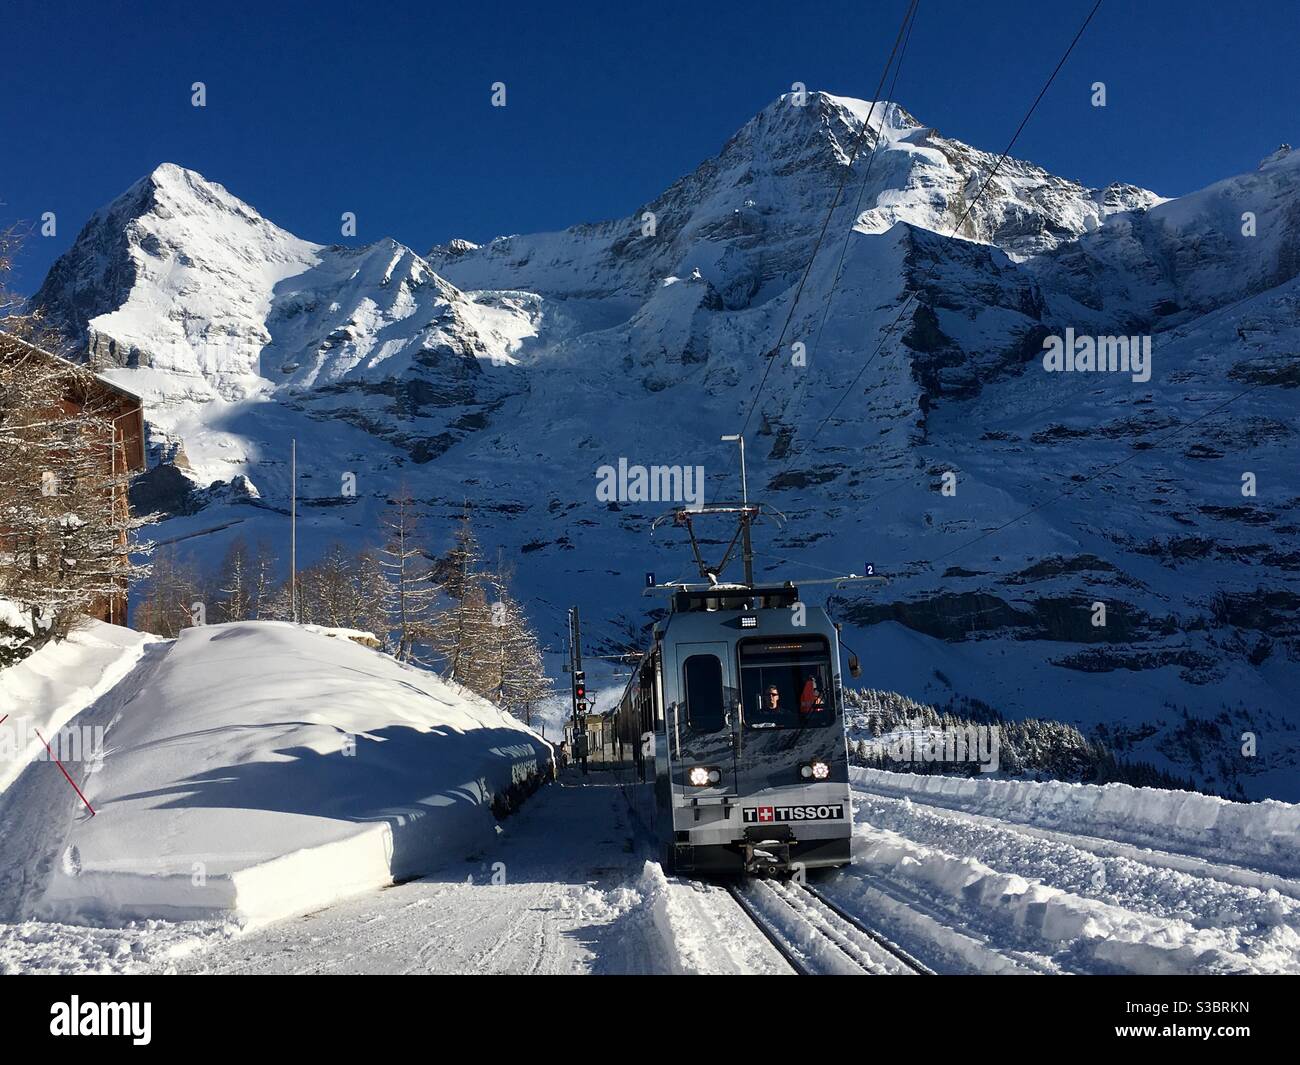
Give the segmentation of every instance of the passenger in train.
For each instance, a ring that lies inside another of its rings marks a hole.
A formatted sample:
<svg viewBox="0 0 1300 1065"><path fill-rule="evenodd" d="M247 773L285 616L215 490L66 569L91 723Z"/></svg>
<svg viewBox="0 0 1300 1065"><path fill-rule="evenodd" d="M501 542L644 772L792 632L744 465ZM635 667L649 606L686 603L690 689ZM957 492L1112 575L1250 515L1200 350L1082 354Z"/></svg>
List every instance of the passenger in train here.
<svg viewBox="0 0 1300 1065"><path fill-rule="evenodd" d="M800 713L806 715L821 711L825 707L824 699L818 687L817 678L813 675L809 675L801 692L799 704Z"/></svg>

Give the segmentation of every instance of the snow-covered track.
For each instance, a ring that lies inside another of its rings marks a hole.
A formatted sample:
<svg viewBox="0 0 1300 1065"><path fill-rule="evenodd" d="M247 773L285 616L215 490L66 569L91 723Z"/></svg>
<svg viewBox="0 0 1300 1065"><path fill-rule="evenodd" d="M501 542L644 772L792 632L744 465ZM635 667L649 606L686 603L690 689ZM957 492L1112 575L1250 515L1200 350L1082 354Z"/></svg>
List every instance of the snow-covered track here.
<svg viewBox="0 0 1300 1065"><path fill-rule="evenodd" d="M919 975L937 975L934 971L897 944L825 896L815 888L804 883L801 889L841 920L851 925L905 965Z"/></svg>
<svg viewBox="0 0 1300 1065"><path fill-rule="evenodd" d="M815 975L814 971L809 968L798 953L792 950L787 941L761 913L754 905L741 888L734 884L729 884L727 890L740 908L765 938L777 951L798 975Z"/></svg>
<svg viewBox="0 0 1300 1065"><path fill-rule="evenodd" d="M732 884L728 889L737 903L798 974L805 975L907 975L932 974L930 970L885 937L802 885L777 881L751 881L742 885Z"/></svg>
<svg viewBox="0 0 1300 1065"><path fill-rule="evenodd" d="M912 798L878 794L860 787L855 797L855 861L842 875L821 883L821 891L851 911L865 913L932 966L947 972L949 956L958 967L987 972L1001 957L1038 972L1282 973L1296 971L1300 902L1300 881L1215 859L1155 849L1076 832L1063 814L1060 826L1029 824ZM934 918L934 926L918 920L918 913Z"/></svg>
<svg viewBox="0 0 1300 1065"><path fill-rule="evenodd" d="M1300 879L1245 866L1235 866L1196 855L1030 823L1002 819L962 809L959 805L908 796L907 800L917 809L934 812L939 817L962 821L994 830L1058 843L1079 851L1087 851L1101 858L1126 858L1154 869L1163 869L1246 888L1255 888L1263 892L1272 890L1300 901ZM871 795L886 801L897 798L883 792L867 791Z"/></svg>

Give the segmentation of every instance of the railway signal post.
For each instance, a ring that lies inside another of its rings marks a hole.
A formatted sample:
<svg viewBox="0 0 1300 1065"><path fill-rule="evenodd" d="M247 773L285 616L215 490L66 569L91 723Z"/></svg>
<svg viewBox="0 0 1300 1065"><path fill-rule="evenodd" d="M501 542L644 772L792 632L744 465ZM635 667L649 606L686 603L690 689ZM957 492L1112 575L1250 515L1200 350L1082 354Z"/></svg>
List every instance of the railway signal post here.
<svg viewBox="0 0 1300 1065"><path fill-rule="evenodd" d="M573 757L580 762L583 774L587 774L588 740L586 725L587 702L586 697L585 673L582 669L580 621L578 606L569 608L568 617L570 631L569 635L572 714Z"/></svg>

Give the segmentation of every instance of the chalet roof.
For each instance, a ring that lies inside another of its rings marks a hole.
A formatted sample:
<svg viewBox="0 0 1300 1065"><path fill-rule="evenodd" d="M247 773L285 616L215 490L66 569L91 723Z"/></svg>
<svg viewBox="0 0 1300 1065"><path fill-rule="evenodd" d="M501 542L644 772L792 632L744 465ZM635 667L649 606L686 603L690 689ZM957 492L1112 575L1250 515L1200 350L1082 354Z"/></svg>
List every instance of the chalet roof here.
<svg viewBox="0 0 1300 1065"><path fill-rule="evenodd" d="M87 367L26 341L10 333L0 330L0 350L6 344L11 344L47 359L52 363L65 365L70 368L83 369ZM109 380L97 373L93 373L96 383L108 391L117 394L138 404L143 405L143 401L140 395Z"/></svg>

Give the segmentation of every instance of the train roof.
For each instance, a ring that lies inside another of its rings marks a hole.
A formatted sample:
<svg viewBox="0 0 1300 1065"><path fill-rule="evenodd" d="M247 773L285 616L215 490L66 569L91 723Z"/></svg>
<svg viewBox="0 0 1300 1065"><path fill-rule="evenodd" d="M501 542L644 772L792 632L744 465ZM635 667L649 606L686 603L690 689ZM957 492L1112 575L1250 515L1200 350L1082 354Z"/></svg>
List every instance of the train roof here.
<svg viewBox="0 0 1300 1065"><path fill-rule="evenodd" d="M798 588L790 581L779 584L755 585L740 584L684 586L674 589L671 602L673 613L727 610L751 610L781 608L788 608L799 600Z"/></svg>

